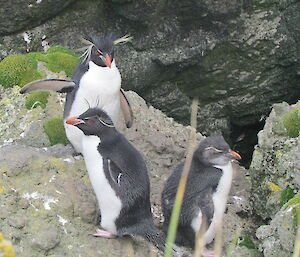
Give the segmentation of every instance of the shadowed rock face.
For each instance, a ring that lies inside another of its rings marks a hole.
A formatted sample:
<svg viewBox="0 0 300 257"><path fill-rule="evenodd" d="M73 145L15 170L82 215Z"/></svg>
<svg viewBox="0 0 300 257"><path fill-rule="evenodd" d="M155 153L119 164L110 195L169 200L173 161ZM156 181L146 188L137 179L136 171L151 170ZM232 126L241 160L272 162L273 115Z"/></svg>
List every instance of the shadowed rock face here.
<svg viewBox="0 0 300 257"><path fill-rule="evenodd" d="M0 34L1 36L18 32L39 25L43 22L55 16L71 4L77 0L68 0L64 1L56 0L34 0L28 1L16 0L14 1L4 1L1 3L0 18Z"/></svg>

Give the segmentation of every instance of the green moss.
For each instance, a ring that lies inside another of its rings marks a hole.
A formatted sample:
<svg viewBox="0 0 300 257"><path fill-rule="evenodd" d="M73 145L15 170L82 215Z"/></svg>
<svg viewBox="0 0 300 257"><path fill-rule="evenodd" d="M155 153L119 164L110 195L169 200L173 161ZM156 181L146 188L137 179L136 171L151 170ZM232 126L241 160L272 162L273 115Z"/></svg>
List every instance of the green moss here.
<svg viewBox="0 0 300 257"><path fill-rule="evenodd" d="M46 55L47 57L47 68L52 71L55 72L65 71L67 75L68 76L72 76L73 72L76 67L79 60L78 57L68 54L64 53L56 52L54 53L50 53Z"/></svg>
<svg viewBox="0 0 300 257"><path fill-rule="evenodd" d="M47 51L47 55L49 53L55 53L59 52L60 53L64 53L75 56L76 58L76 56L71 50L61 46L52 46L54 47L50 47Z"/></svg>
<svg viewBox="0 0 300 257"><path fill-rule="evenodd" d="M287 207L292 207L293 209L294 222L297 227L300 226L300 195L299 193L295 195L294 196L294 197L289 200L283 207L285 209L289 208Z"/></svg>
<svg viewBox="0 0 300 257"><path fill-rule="evenodd" d="M289 187L285 188L287 189L282 190L280 198L280 205L283 206L285 204L296 195L295 194L293 191L294 190Z"/></svg>
<svg viewBox="0 0 300 257"><path fill-rule="evenodd" d="M40 91L36 92L33 92L29 94L26 96L26 100L25 105L27 109L32 109L37 107L38 106L42 106L40 107L45 108L48 101L48 97L50 93L49 92L45 92Z"/></svg>
<svg viewBox="0 0 300 257"><path fill-rule="evenodd" d="M244 236L242 240L239 244L239 246L244 246L248 248L249 249L256 249L256 247L251 238L249 237L251 236Z"/></svg>
<svg viewBox="0 0 300 257"><path fill-rule="evenodd" d="M296 106L291 109L288 113L284 115L283 119L284 121L284 125L287 130L288 136L294 138L299 136L300 132L300 104L297 104Z"/></svg>
<svg viewBox="0 0 300 257"><path fill-rule="evenodd" d="M31 81L39 79L43 77L43 74L37 70L37 61L33 58L28 55L10 55L0 62L0 84L6 88L16 86L14 85L22 86Z"/></svg>
<svg viewBox="0 0 300 257"><path fill-rule="evenodd" d="M70 77L75 69L79 61L79 57L76 55L70 50L61 46L56 46L49 48L46 53L42 52L38 53L34 52L29 54L30 56L39 61L46 62L47 64L47 68L52 71L55 72L65 71L68 77L69 76Z"/></svg>
<svg viewBox="0 0 300 257"><path fill-rule="evenodd" d="M43 124L44 130L48 137L51 144L52 145L58 144L62 144L66 145L68 144L68 140L66 136L64 127L63 123L63 119L58 117L55 117L48 120Z"/></svg>

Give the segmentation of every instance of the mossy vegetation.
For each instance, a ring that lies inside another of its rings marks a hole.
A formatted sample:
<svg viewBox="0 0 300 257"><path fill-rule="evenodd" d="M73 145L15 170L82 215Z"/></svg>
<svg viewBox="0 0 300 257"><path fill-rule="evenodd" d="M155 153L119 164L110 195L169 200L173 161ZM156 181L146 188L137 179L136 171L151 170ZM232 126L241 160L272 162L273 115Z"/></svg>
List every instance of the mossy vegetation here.
<svg viewBox="0 0 300 257"><path fill-rule="evenodd" d="M45 92L39 91L37 92L33 92L29 94L26 96L26 100L25 105L28 110L29 108L29 110L37 107L40 106L43 108L45 108L48 101L48 97L50 93L49 92Z"/></svg>
<svg viewBox="0 0 300 257"><path fill-rule="evenodd" d="M39 60L46 63L48 69L54 72L66 71L67 76L71 76L79 61L79 56L76 55L70 50L61 46L54 46L49 48L47 52L35 52L27 54L23 54L11 55L7 57L0 62L0 85L6 88L16 86L22 86L30 82L38 79L42 79L46 75L42 72L37 70L37 64Z"/></svg>
<svg viewBox="0 0 300 257"><path fill-rule="evenodd" d="M282 191L280 197L280 205L282 206L287 203L290 199L292 199L295 195L294 190L289 187L288 187L283 190Z"/></svg>
<svg viewBox="0 0 300 257"><path fill-rule="evenodd" d="M6 88L16 86L14 85L22 86L31 81L43 78L43 73L37 70L37 61L33 58L28 55L22 54L24 55L19 55L11 55L7 57L0 62L0 85Z"/></svg>
<svg viewBox="0 0 300 257"><path fill-rule="evenodd" d="M294 196L294 197L290 199L287 203L284 204L283 208L286 209L290 207L294 208L293 209L294 222L296 226L300 226L300 193L299 193L295 195Z"/></svg>
<svg viewBox="0 0 300 257"><path fill-rule="evenodd" d="M294 138L299 136L300 134L300 104L298 104L292 108L288 113L284 115L283 120L284 118L284 125L287 130L288 136Z"/></svg>
<svg viewBox="0 0 300 257"><path fill-rule="evenodd" d="M239 244L239 246L244 246L248 248L249 249L256 249L256 247L250 236L247 236L247 235L243 237Z"/></svg>
<svg viewBox="0 0 300 257"><path fill-rule="evenodd" d="M48 52L38 52L30 53L29 55L38 61L41 61L46 63L47 64L47 68L52 71L55 72L65 71L67 75L67 76L71 76L79 61L79 56L78 56L73 53L68 49L61 46L53 46L46 51Z"/></svg>
<svg viewBox="0 0 300 257"><path fill-rule="evenodd" d="M59 117L54 117L48 120L43 124L44 130L48 137L51 144L52 145L58 144L62 144L66 145L68 144L68 140L65 133L65 129L63 123L63 119Z"/></svg>

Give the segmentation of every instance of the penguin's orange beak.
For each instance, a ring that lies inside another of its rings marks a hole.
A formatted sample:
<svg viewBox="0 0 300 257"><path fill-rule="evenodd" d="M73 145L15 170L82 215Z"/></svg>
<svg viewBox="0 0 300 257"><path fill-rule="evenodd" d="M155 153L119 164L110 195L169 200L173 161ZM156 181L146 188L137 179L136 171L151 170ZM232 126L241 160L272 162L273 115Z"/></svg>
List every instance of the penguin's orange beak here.
<svg viewBox="0 0 300 257"><path fill-rule="evenodd" d="M78 118L79 117L73 116L75 117L71 117L66 120L66 123L70 125L77 125L83 123L85 123L83 120Z"/></svg>
<svg viewBox="0 0 300 257"><path fill-rule="evenodd" d="M240 155L236 152L231 150L229 150L229 152L227 154L228 157L233 159L240 160L242 159Z"/></svg>
<svg viewBox="0 0 300 257"><path fill-rule="evenodd" d="M104 56L100 56L104 63L105 63L107 67L111 68L111 63L112 63L110 55L106 54L104 58Z"/></svg>

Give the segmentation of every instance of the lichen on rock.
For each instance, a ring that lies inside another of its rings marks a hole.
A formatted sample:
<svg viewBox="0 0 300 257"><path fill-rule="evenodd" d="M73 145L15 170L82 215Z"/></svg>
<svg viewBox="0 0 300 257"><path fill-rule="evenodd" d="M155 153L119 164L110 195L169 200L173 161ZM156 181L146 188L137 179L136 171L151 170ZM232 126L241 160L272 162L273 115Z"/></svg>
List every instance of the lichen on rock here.
<svg viewBox="0 0 300 257"><path fill-rule="evenodd" d="M253 154L253 158L250 169L251 170L252 188L252 200L256 213L265 219L274 217L277 211L279 211L283 204L293 197L295 193L297 193L300 187L300 137L290 138L284 124L284 120L287 114L291 112L296 106L290 106L286 103L282 103L280 104L275 104L272 111L266 121L265 127L258 135L258 143Z"/></svg>

